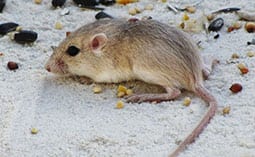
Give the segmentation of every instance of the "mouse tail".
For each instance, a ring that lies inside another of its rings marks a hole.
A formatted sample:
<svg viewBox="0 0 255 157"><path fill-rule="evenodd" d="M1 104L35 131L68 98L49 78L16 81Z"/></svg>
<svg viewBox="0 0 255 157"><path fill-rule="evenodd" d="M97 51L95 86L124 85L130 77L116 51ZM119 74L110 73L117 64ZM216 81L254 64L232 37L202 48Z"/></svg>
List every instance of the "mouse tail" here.
<svg viewBox="0 0 255 157"><path fill-rule="evenodd" d="M179 154L181 152L190 144L196 139L203 130L205 126L209 123L211 118L215 115L217 108L217 102L213 95L202 85L200 85L196 87L195 90L196 95L200 96L201 98L209 104L209 107L206 113L203 117L202 119L191 133L191 134L188 135L185 140L181 142L177 149L171 154L170 153L169 157L177 157Z"/></svg>

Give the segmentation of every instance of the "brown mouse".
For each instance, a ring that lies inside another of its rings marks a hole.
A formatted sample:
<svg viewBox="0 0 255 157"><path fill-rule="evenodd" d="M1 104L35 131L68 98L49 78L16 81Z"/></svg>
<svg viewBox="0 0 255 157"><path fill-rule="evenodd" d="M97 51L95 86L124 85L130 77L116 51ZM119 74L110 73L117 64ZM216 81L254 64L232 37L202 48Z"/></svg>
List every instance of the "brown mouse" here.
<svg viewBox="0 0 255 157"><path fill-rule="evenodd" d="M155 84L165 88L166 93L156 94L145 94L133 95L127 98L127 102L141 102L150 101L148 102L158 101L156 102L171 100L177 98L181 93L181 89L193 92L209 104L208 110L202 119L189 136L185 138L173 153L169 157L176 157L180 152L184 150L186 146L194 141L215 114L217 107L217 102L213 95L203 86L203 75L207 78L211 68L206 68L202 60L197 47L187 34L175 28L154 20L147 20L129 21L121 19L106 19L100 20L82 27L72 33L57 47L45 66L47 71L63 75L76 75L89 77L96 82L115 83L132 80L140 80L151 84Z"/></svg>

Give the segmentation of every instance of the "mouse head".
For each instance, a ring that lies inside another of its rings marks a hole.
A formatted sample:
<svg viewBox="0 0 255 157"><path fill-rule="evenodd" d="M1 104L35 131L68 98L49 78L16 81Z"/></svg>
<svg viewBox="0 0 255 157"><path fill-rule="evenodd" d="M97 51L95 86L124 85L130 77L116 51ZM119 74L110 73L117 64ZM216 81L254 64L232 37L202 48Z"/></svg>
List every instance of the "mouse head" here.
<svg viewBox="0 0 255 157"><path fill-rule="evenodd" d="M93 78L93 75L96 75L103 63L99 63L105 59L102 59L104 55L103 50L106 45L108 41L107 36L103 33L94 33L93 35L85 34L87 35L78 34L74 32L74 33L70 35L62 42L60 44L57 48L55 48L53 53L48 61L45 66L46 70L53 73L63 75L74 75L85 76Z"/></svg>

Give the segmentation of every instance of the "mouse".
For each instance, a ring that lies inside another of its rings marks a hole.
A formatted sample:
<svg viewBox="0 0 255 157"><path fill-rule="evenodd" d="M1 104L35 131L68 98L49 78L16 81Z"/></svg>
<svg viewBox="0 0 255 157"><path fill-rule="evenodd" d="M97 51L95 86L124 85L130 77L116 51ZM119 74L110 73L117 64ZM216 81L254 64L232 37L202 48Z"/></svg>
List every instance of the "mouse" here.
<svg viewBox="0 0 255 157"><path fill-rule="evenodd" d="M163 87L166 93L156 93L136 94L126 97L126 101L132 103L153 102L157 102L173 100L177 98L181 95L181 91L185 90L193 93L204 100L208 105L208 110L197 125L191 132L177 147L168 157L177 157L190 144L199 136L215 114L217 109L217 101L213 95L204 87L204 78L208 78L212 66L206 66L202 58L197 45L188 34L177 28L156 20L137 20L115 19L103 19L85 25L77 29L68 36L54 49L53 53L45 65L45 69L50 72L60 75L67 76L77 75L86 77L98 83L117 83L125 81L136 80Z"/></svg>

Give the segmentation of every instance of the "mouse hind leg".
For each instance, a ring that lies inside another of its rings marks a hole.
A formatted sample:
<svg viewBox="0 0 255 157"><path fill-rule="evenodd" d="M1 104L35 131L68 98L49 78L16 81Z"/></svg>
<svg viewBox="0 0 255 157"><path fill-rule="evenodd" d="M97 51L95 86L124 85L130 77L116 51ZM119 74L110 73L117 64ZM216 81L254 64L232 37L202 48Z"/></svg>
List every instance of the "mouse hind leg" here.
<svg viewBox="0 0 255 157"><path fill-rule="evenodd" d="M178 89L176 88L165 87L167 93L155 94L136 94L126 97L127 102L135 102L139 103L144 102L158 102L172 100L178 97L181 93L182 92Z"/></svg>

